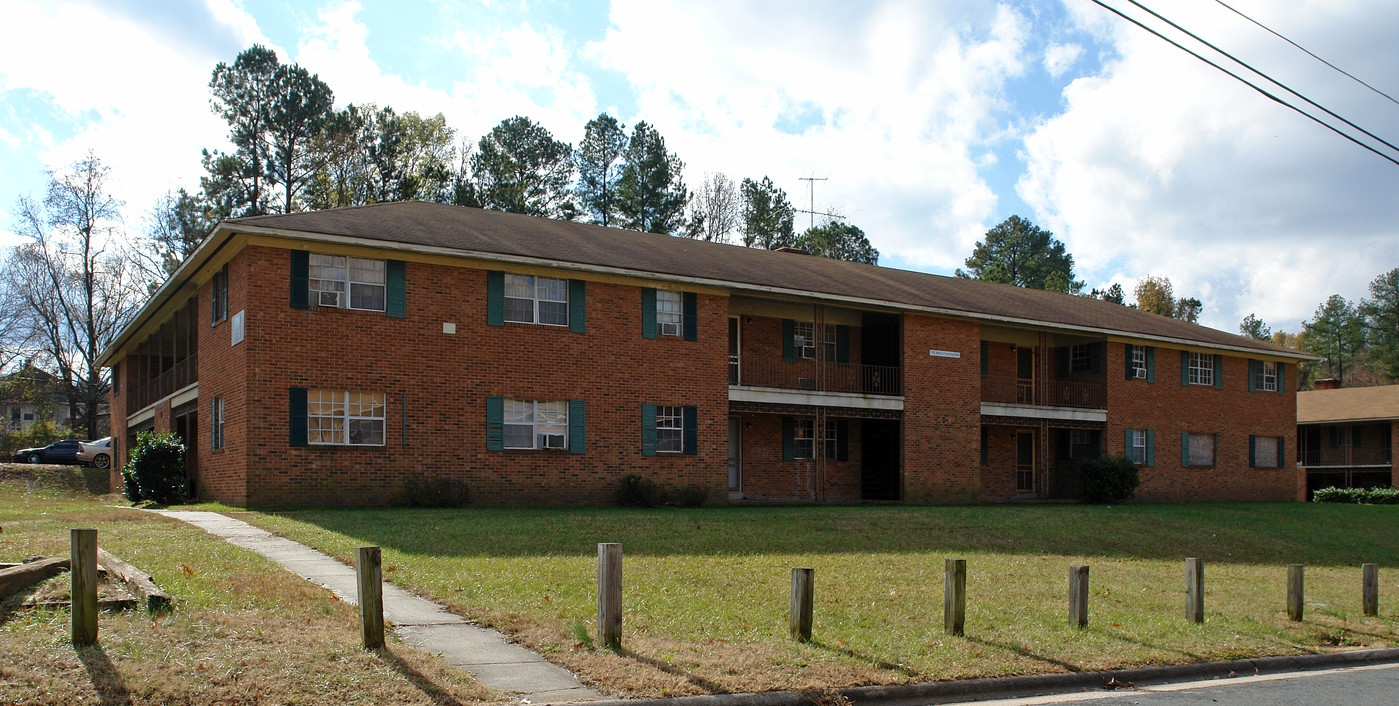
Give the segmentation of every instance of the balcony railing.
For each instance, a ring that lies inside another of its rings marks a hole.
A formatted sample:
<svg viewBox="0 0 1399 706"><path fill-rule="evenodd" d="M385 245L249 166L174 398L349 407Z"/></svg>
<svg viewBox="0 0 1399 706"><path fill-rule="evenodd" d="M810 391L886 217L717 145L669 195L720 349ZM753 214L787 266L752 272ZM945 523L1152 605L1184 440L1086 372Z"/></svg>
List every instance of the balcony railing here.
<svg viewBox="0 0 1399 706"><path fill-rule="evenodd" d="M128 413L137 411L197 381L197 354L194 354L136 387L133 394L133 404Z"/></svg>
<svg viewBox="0 0 1399 706"><path fill-rule="evenodd" d="M1301 454L1303 465L1311 467L1326 466L1391 466L1391 448L1371 448L1337 447L1336 448L1304 449Z"/></svg>
<svg viewBox="0 0 1399 706"><path fill-rule="evenodd" d="M982 402L1100 409L1106 408L1106 386L1102 383L1058 380L1052 379L1036 383L1015 377L992 376L982 379Z"/></svg>
<svg viewBox="0 0 1399 706"><path fill-rule="evenodd" d="M881 366L824 362L819 364L813 360L800 360L791 362L730 356L729 383L733 385L799 390L838 392L881 395L901 395L901 382L900 369L895 366Z"/></svg>

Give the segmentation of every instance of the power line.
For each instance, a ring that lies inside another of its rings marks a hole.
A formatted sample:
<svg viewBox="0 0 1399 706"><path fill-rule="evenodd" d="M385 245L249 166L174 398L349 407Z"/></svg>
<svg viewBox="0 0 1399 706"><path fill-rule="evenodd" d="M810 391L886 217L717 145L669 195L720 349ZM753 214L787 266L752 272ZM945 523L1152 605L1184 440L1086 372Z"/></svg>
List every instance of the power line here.
<svg viewBox="0 0 1399 706"><path fill-rule="evenodd" d="M1128 2L1215 51L1311 105L1394 150L1399 151L1399 147L1370 132L1292 89L1260 71L1226 51L1193 33L1138 2L1134 0L1128 0Z"/></svg>
<svg viewBox="0 0 1399 706"><path fill-rule="evenodd" d="M1296 112L1361 147L1398 166L1399 161L1318 118L1225 68L1185 47L1135 19L1130 17L1098 0L1091 0L1096 4L1139 27L1250 87L1264 96Z"/></svg>
<svg viewBox="0 0 1399 706"><path fill-rule="evenodd" d="M1306 49L1292 40L1220 0L1216 0L1217 3L1266 31L1283 40L1334 70L1346 76L1399 106L1399 100L1382 91Z"/></svg>

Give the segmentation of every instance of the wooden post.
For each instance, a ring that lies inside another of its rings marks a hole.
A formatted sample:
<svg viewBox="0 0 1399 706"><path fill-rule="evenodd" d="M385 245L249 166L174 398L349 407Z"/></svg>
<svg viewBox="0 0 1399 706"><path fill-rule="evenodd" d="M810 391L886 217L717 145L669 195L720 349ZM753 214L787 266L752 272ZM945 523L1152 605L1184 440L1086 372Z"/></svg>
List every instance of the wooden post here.
<svg viewBox="0 0 1399 706"><path fill-rule="evenodd" d="M813 620L814 582L814 569L806 568L793 568L791 574L791 586L789 616L789 628L792 639L798 642L807 642L811 640Z"/></svg>
<svg viewBox="0 0 1399 706"><path fill-rule="evenodd" d="M1377 563L1367 563L1362 565L1362 599L1363 615L1368 616L1378 616L1378 594L1379 584Z"/></svg>
<svg viewBox="0 0 1399 706"><path fill-rule="evenodd" d="M946 559L945 564L944 618L945 633L961 637L964 633L966 594L966 561L962 559Z"/></svg>
<svg viewBox="0 0 1399 706"><path fill-rule="evenodd" d="M1300 564L1289 564L1287 568L1287 611L1289 619L1293 621L1299 621L1303 620L1304 600L1304 567Z"/></svg>
<svg viewBox="0 0 1399 706"><path fill-rule="evenodd" d="M598 543L598 629L602 647L619 651L621 647L622 603L622 545L617 543Z"/></svg>
<svg viewBox="0 0 1399 706"><path fill-rule="evenodd" d="M1069 580L1069 609L1070 621L1074 626L1082 628L1088 625L1089 570L1089 566L1071 566Z"/></svg>
<svg viewBox="0 0 1399 706"><path fill-rule="evenodd" d="M1195 623L1204 623L1204 590L1203 561L1199 558L1186 558L1187 584L1187 605L1186 616L1189 621Z"/></svg>
<svg viewBox="0 0 1399 706"><path fill-rule="evenodd" d="M366 650L385 647L382 590L381 551L379 547L357 547L356 559L358 599L361 621L363 646Z"/></svg>
<svg viewBox="0 0 1399 706"><path fill-rule="evenodd" d="M80 646L97 643L98 631L97 585L98 581L97 564L97 531L93 529L70 529L70 543L72 618L72 642Z"/></svg>

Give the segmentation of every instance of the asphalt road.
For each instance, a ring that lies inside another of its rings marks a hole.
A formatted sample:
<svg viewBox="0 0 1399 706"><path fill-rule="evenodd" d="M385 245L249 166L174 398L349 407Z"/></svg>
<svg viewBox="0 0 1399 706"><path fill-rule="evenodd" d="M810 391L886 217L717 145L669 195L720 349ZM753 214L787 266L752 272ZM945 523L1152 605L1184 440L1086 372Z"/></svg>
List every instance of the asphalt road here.
<svg viewBox="0 0 1399 706"><path fill-rule="evenodd" d="M1399 703L1399 663L1329 669L1139 687L1013 699L958 702L988 706L1028 706L1044 704L1103 704L1107 706L1147 705L1152 706L1176 706L1202 704L1233 706L1256 706L1282 704L1342 704L1346 706L1392 706Z"/></svg>

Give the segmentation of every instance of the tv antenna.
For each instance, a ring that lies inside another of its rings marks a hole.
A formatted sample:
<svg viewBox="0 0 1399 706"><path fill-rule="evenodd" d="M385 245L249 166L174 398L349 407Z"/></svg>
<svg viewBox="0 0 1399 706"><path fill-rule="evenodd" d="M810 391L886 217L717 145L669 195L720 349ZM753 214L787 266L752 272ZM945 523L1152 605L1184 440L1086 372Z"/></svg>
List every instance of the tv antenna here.
<svg viewBox="0 0 1399 706"><path fill-rule="evenodd" d="M804 177L800 177L799 180L808 181L809 185L809 197L810 209L795 209L796 211L810 214L810 227L814 229L814 215L821 215L836 219L836 214L824 212L816 212L814 209L814 181L825 181L829 178Z"/></svg>

